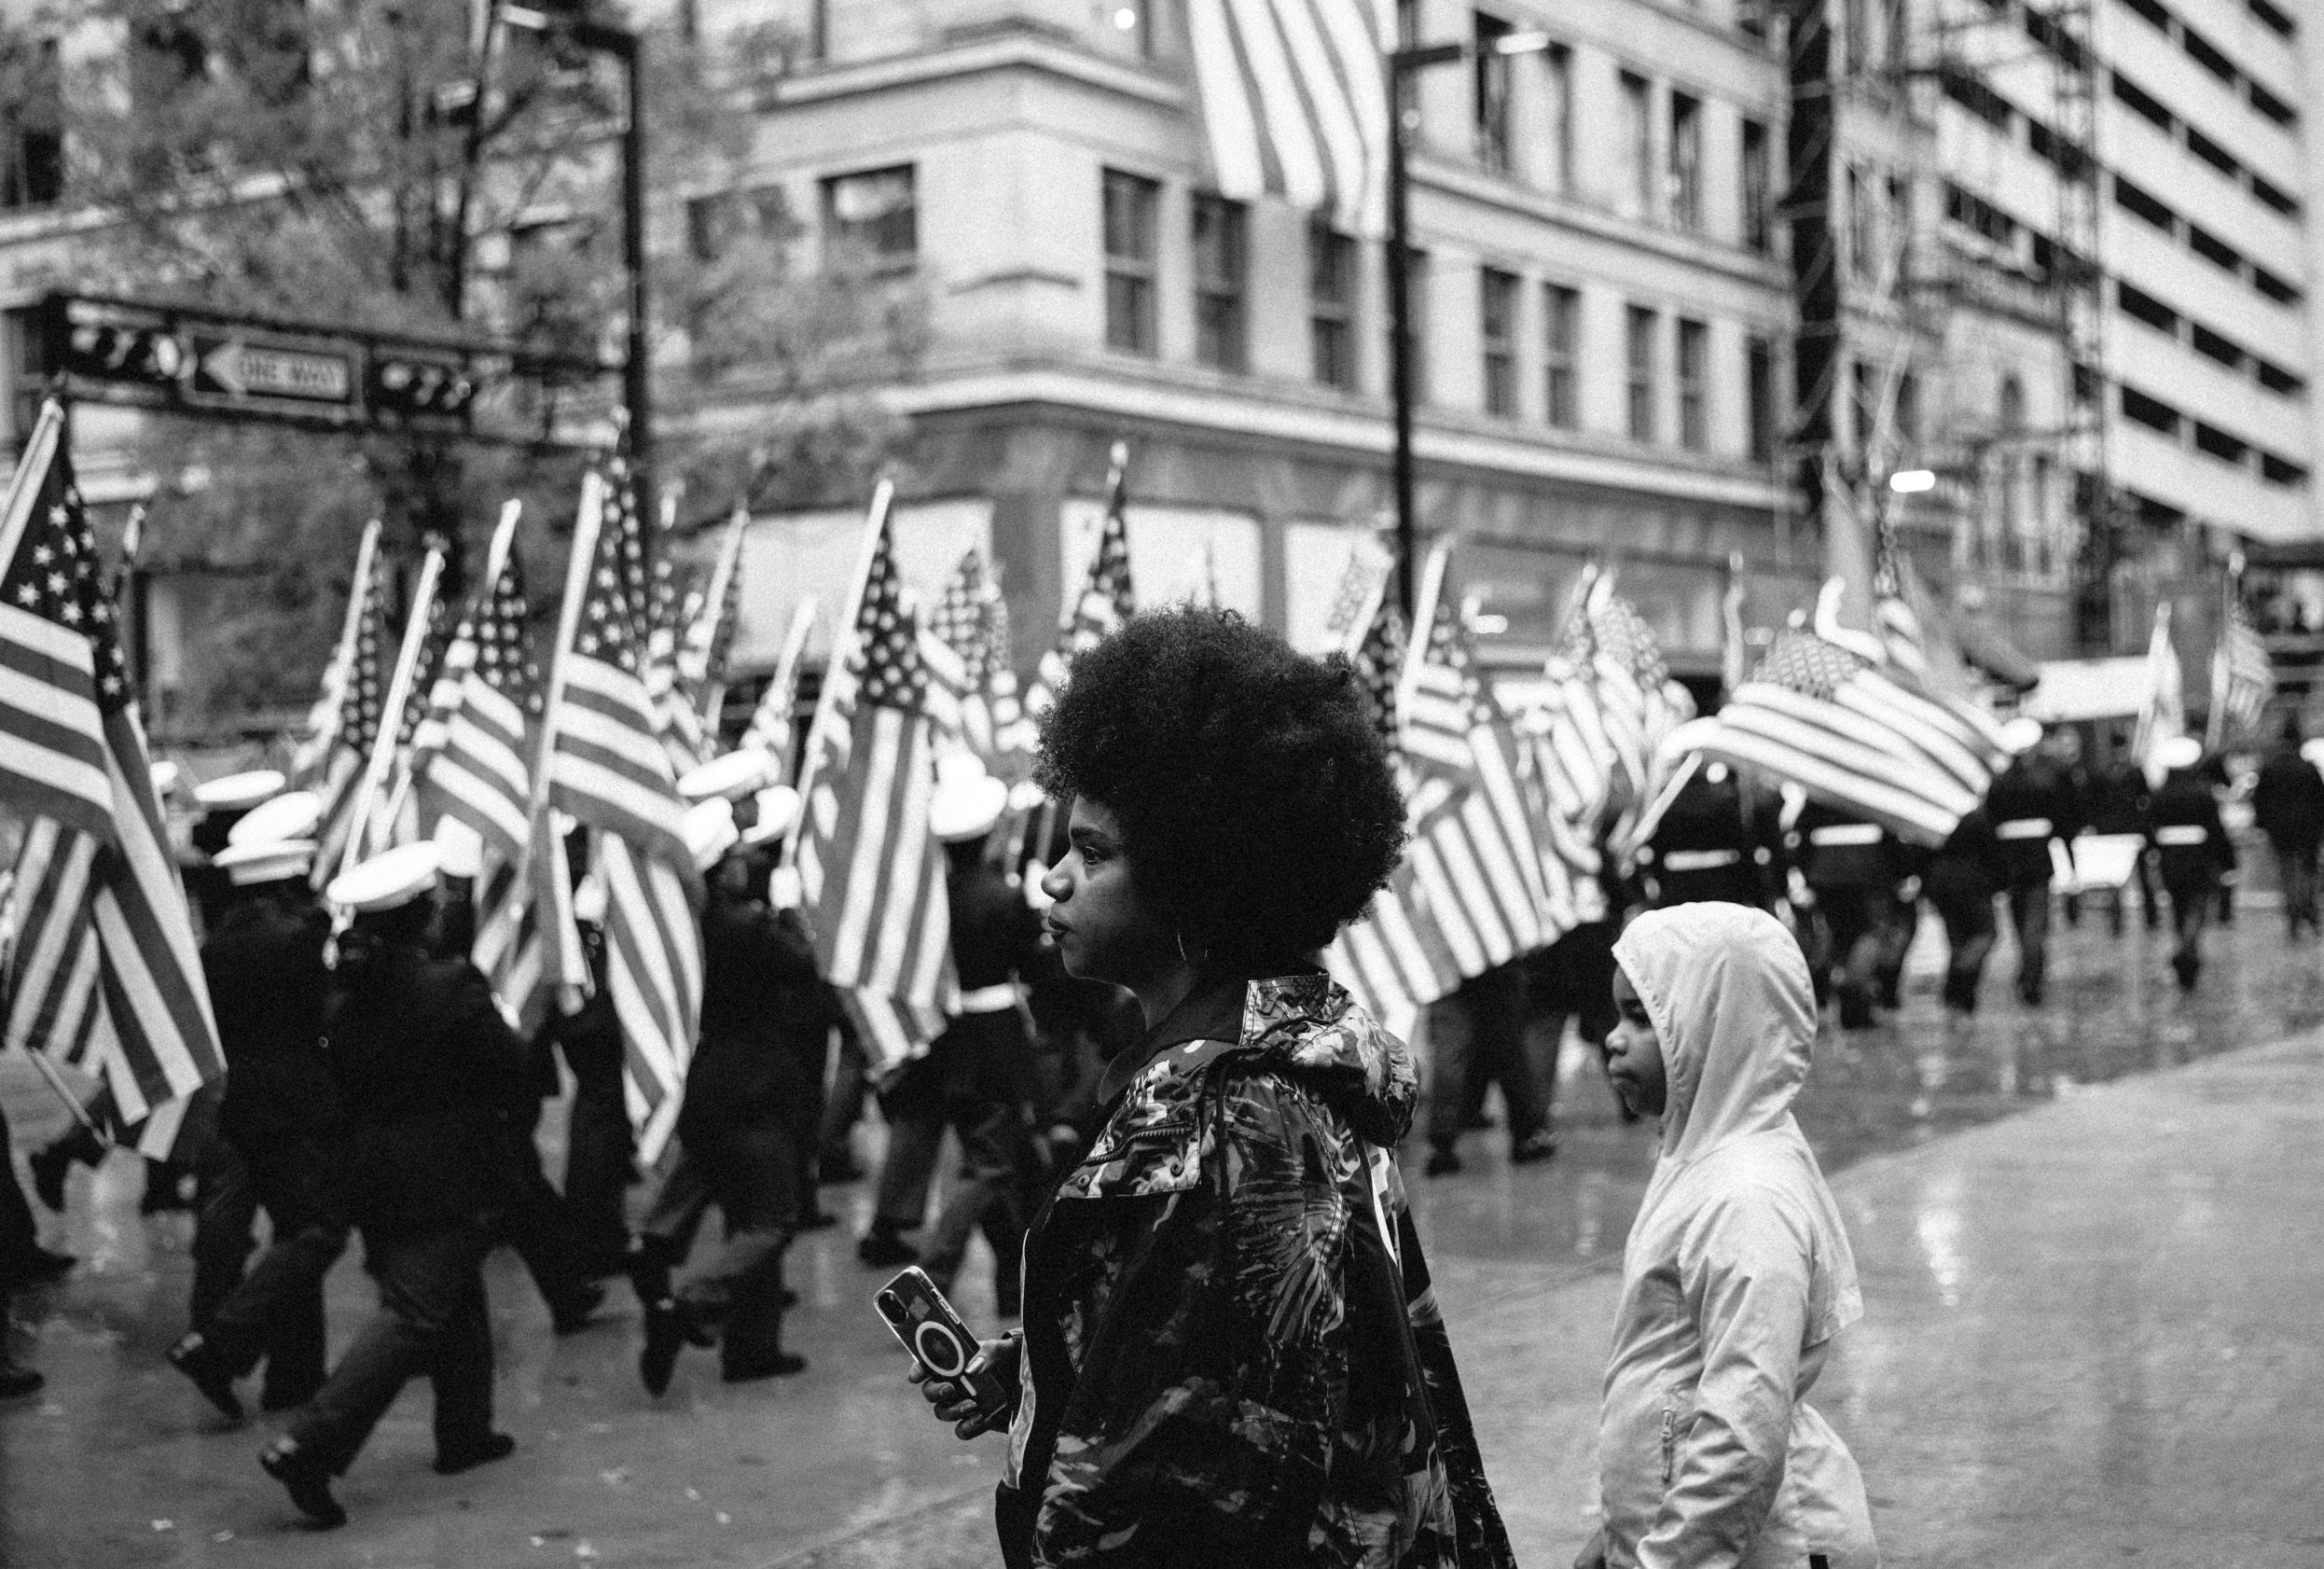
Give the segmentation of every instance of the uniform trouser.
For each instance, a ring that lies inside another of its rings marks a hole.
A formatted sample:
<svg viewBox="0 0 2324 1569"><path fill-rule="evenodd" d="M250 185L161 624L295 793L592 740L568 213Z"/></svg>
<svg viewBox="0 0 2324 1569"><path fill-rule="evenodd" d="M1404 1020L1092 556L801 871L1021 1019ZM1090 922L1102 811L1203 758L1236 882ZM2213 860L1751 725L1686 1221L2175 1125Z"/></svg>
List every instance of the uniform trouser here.
<svg viewBox="0 0 2324 1569"><path fill-rule="evenodd" d="M365 1229L366 1267L377 1282L380 1303L320 1391L289 1426L290 1437L338 1473L343 1473L408 1379L425 1373L435 1389L434 1434L439 1456L479 1448L492 1431L492 1342L481 1263L491 1243L491 1230L478 1221L405 1229Z"/></svg>
<svg viewBox="0 0 2324 1569"><path fill-rule="evenodd" d="M190 1252L193 1264L188 1310L189 1322L198 1327L206 1322L242 1278L244 1267L256 1246L253 1233L260 1205L245 1163L230 1142L218 1136L208 1141L197 1159L196 1217Z"/></svg>
<svg viewBox="0 0 2324 1569"><path fill-rule="evenodd" d="M545 1174L537 1146L525 1129L512 1128L505 1132L512 1145L511 1175L501 1237L517 1252L552 1312L571 1302L588 1287L565 1203Z"/></svg>
<svg viewBox="0 0 2324 1569"><path fill-rule="evenodd" d="M617 1260L627 1244L626 1193L634 1173L634 1136L624 1101L621 1063L616 1056L602 1063L579 1061L569 1051L568 1062L574 1071L575 1087L569 1112L563 1205L570 1240L584 1259Z"/></svg>
<svg viewBox="0 0 2324 1569"><path fill-rule="evenodd" d="M2028 1004L2039 1003L2045 987L2047 947L2051 915L2051 882L2046 879L2010 887L2007 896L2013 935L2020 952L2017 989L2021 998Z"/></svg>
<svg viewBox="0 0 2324 1569"><path fill-rule="evenodd" d="M1964 1012L1974 1012L1984 965L1996 938L1997 925L1990 896L1960 894L1932 894L1930 898L1944 926L1949 950L1943 995L1945 1006Z"/></svg>
<svg viewBox="0 0 2324 1569"><path fill-rule="evenodd" d="M256 1146L240 1160L250 1197L269 1214L270 1243L206 1311L198 1303L191 1322L225 1366L239 1377L266 1358L265 1401L273 1406L296 1402L324 1381L326 1354L323 1281L345 1249L349 1229L328 1190L329 1154L322 1146L311 1140L288 1140Z"/></svg>
<svg viewBox="0 0 2324 1569"><path fill-rule="evenodd" d="M9 1260L26 1257L37 1248L37 1227L20 1181L16 1177L13 1165L12 1146L4 1114L0 1114L0 1159L9 1162L5 1182L0 1182L0 1269Z"/></svg>
<svg viewBox="0 0 2324 1569"><path fill-rule="evenodd" d="M2171 905L2174 939L2174 963L2191 969L2200 965L2202 935L2211 919L2221 883L2215 873L2199 876L2164 879Z"/></svg>
<svg viewBox="0 0 2324 1569"><path fill-rule="evenodd" d="M933 1046L926 1064L935 1071L937 1104L943 1123L953 1130L961 1150L958 1177L948 1185L923 1254L928 1273L942 1285L957 1274L973 1233L981 1230L995 1253L1003 1298L1015 1296L1026 1219L1017 1196L1033 1159L1028 1119L1032 1074L1031 1048L1022 1015L1012 1010L959 1017Z"/></svg>
<svg viewBox="0 0 2324 1569"><path fill-rule="evenodd" d="M1840 886L1817 888L1818 904L1829 927L1832 961L1841 971L1838 985L1843 1015L1851 1018L1867 1017L1893 920L1894 896L1888 888Z"/></svg>
<svg viewBox="0 0 2324 1569"><path fill-rule="evenodd" d="M796 1119L771 1114L748 1123L681 1134L681 1157L657 1193L643 1229L671 1260L684 1259L708 1206L714 1202L723 1214L725 1239L718 1254L679 1285L675 1294L697 1322L720 1328L724 1361L743 1366L781 1353L782 1259L797 1229L799 1207Z"/></svg>
<svg viewBox="0 0 2324 1569"><path fill-rule="evenodd" d="M2317 928L2317 872L2318 847L2315 840L2271 840L2278 867L2287 927L2295 937L2303 922L2313 930Z"/></svg>
<svg viewBox="0 0 2324 1569"><path fill-rule="evenodd" d="M1890 902L1891 920L1881 935L1878 959L1875 968L1876 994L1882 1007L1899 1007L1902 971L1920 921L1919 899L1899 897Z"/></svg>
<svg viewBox="0 0 2324 1569"><path fill-rule="evenodd" d="M888 1137L876 1187L875 1225L892 1230L914 1229L923 1225L945 1125L944 1096L937 1065L925 1057L905 1063L878 1101Z"/></svg>
<svg viewBox="0 0 2324 1569"><path fill-rule="evenodd" d="M1544 1111L1527 1044L1528 1015L1526 976L1523 965L1513 961L1465 981L1454 993L1429 1007L1428 1028L1434 1080L1430 1091L1428 1136L1432 1146L1449 1149L1458 1140L1465 1109L1487 1083L1499 1082L1507 1104L1508 1131L1513 1146L1523 1142L1543 1128Z"/></svg>
<svg viewBox="0 0 2324 1569"><path fill-rule="evenodd" d="M819 1173L843 1171L852 1162L849 1138L863 1116L868 1085L868 1063L853 1029L839 1030L834 1051L826 1095L820 1121L817 1160Z"/></svg>

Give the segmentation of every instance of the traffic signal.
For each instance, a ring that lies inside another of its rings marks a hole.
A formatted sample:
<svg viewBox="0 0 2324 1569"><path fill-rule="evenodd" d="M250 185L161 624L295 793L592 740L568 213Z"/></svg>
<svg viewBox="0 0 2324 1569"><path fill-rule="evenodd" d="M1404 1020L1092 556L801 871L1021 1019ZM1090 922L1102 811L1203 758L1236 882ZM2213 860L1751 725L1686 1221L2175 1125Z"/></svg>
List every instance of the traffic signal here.
<svg viewBox="0 0 2324 1569"><path fill-rule="evenodd" d="M375 413L387 413L408 418L466 421L477 392L476 379L465 363L456 358L434 358L412 355L380 355L373 359L367 381L367 403Z"/></svg>

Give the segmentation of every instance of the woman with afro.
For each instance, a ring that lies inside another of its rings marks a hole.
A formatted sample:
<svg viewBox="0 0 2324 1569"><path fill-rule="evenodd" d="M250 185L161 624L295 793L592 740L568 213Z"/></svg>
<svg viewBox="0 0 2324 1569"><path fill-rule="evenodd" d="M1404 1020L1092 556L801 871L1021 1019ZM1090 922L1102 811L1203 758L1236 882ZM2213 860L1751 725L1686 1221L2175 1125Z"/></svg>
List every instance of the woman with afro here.
<svg viewBox="0 0 2324 1569"><path fill-rule="evenodd" d="M1006 1411L980 1413L959 1383L913 1375L963 1438L1006 1424L1011 1446L996 1512L1006 1563L1200 1569L1224 1565L1499 1566L1513 1563L1393 1156L1417 1101L1412 1056L1322 973L1318 953L1386 882L1404 844L1404 804L1350 670L1308 659L1227 611L1184 608L1141 616L1078 660L1044 729L1041 782L1070 808L1070 849L1045 881L1048 928L1070 972L1126 987L1142 1009L1145 1035L1108 1062L1099 1089L1105 1121L1090 1151L1042 1206L1024 1245L1025 1328L982 1352L1016 1396Z"/></svg>

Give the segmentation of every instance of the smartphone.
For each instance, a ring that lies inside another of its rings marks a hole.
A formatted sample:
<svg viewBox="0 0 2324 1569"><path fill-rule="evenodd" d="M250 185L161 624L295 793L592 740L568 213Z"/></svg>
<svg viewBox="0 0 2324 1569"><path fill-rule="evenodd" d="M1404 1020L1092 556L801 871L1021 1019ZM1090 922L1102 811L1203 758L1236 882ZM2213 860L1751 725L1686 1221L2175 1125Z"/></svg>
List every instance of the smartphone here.
<svg viewBox="0 0 2324 1569"><path fill-rule="evenodd" d="M878 1290L874 1298L875 1309L905 1349L934 1376L963 1385L980 1411L989 1417L1001 1414L1010 1405L1010 1391L990 1369L970 1370L969 1365L977 1353L979 1341L928 1275L918 1267L906 1267Z"/></svg>

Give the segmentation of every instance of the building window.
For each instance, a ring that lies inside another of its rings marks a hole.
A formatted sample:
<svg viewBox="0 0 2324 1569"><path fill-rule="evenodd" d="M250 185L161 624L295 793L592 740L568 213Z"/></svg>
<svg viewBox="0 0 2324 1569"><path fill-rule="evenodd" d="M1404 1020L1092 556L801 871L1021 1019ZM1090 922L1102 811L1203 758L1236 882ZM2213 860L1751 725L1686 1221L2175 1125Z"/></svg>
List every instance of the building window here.
<svg viewBox="0 0 2324 1569"><path fill-rule="evenodd" d="M1748 339L1746 353L1747 384L1747 440L1750 458L1758 463L1772 463L1776 456L1777 438L1776 370L1773 342L1768 339L1756 336Z"/></svg>
<svg viewBox="0 0 2324 1569"><path fill-rule="evenodd" d="M1702 107L1700 102L1685 94L1671 94L1670 132L1666 183L1671 225L1685 232L1699 232L1701 222L1701 197Z"/></svg>
<svg viewBox="0 0 2324 1569"><path fill-rule="evenodd" d="M1741 133L1741 197L1742 243L1750 250L1765 255L1772 247L1773 219L1773 180L1772 147L1767 126L1762 121L1744 119Z"/></svg>
<svg viewBox="0 0 2324 1569"><path fill-rule="evenodd" d="M1516 334L1521 280L1515 274L1489 267L1480 271L1480 310L1484 408L1488 414L1513 419L1517 413Z"/></svg>
<svg viewBox="0 0 2324 1569"><path fill-rule="evenodd" d="M878 272L908 271L917 262L917 221L914 166L902 165L828 178L823 182L823 210L827 255L842 263Z"/></svg>
<svg viewBox="0 0 2324 1569"><path fill-rule="evenodd" d="M1870 281L1875 274L1876 231L1872 197L1872 183L1861 166L1851 166L1847 170L1845 185L1848 262L1851 273L1860 280Z"/></svg>
<svg viewBox="0 0 2324 1569"><path fill-rule="evenodd" d="M1624 215L1646 221L1653 215L1652 89L1645 79L1624 72L1620 76L1620 156L1625 160L1621 194Z"/></svg>
<svg viewBox="0 0 2324 1569"><path fill-rule="evenodd" d="M1543 121L1552 141L1542 164L1557 195L1571 195L1573 187L1574 127L1572 114L1572 73L1570 49L1556 45L1543 54L1542 84L1548 99Z"/></svg>
<svg viewBox="0 0 2324 1569"><path fill-rule="evenodd" d="M1625 332L1626 423L1628 436L1634 440L1645 442L1655 440L1655 407L1656 396L1654 358L1658 314L1652 309L1633 305L1626 309Z"/></svg>
<svg viewBox="0 0 2324 1569"><path fill-rule="evenodd" d="M1416 405L1429 402L1430 256L1426 251L1415 248L1406 251L1409 384L1412 400ZM1394 351L1392 320L1388 336L1390 356ZM1390 361L1391 378L1393 373L1393 357Z"/></svg>
<svg viewBox="0 0 2324 1569"><path fill-rule="evenodd" d="M1309 281L1312 374L1317 382L1347 391L1355 391L1358 377L1355 357L1355 303L1357 297L1357 242L1319 223L1308 229Z"/></svg>
<svg viewBox="0 0 2324 1569"><path fill-rule="evenodd" d="M1103 173L1102 220L1105 258L1105 339L1108 348L1150 356L1156 354L1155 281L1158 182L1111 169Z"/></svg>
<svg viewBox="0 0 2324 1569"><path fill-rule="evenodd" d="M1680 445L1691 451L1703 451L1708 448L1707 396L1708 365L1708 328L1706 323L1681 318L1677 324L1677 389Z"/></svg>
<svg viewBox="0 0 2324 1569"><path fill-rule="evenodd" d="M0 107L0 135L5 135L6 167L0 169L0 208L11 209L56 203L63 194L63 146L59 47L55 38L16 41L7 51L17 58L0 62L9 82L11 103Z"/></svg>
<svg viewBox="0 0 2324 1569"><path fill-rule="evenodd" d="M1553 284L1544 287L1544 419L1553 427L1574 430L1579 425L1580 295L1576 289Z"/></svg>
<svg viewBox="0 0 2324 1569"><path fill-rule="evenodd" d="M35 305L0 310L0 374L6 375L5 397L0 397L0 445L15 447L29 435L48 391L48 382L56 368L49 359L49 342L44 327L45 312Z"/></svg>
<svg viewBox="0 0 2324 1569"><path fill-rule="evenodd" d="M1473 134L1476 155L1483 167L1496 174L1507 174L1511 164L1510 113L1512 58L1498 51L1497 44L1514 31L1512 23L1480 11L1473 14L1474 44L1473 90Z"/></svg>
<svg viewBox="0 0 2324 1569"><path fill-rule="evenodd" d="M779 246L790 236L791 225L787 201L782 187L770 186L754 189L718 192L689 200L685 207L689 253L698 263L708 265L726 259L746 242Z"/></svg>
<svg viewBox="0 0 2324 1569"><path fill-rule="evenodd" d="M1246 368L1246 210L1242 203L1210 195L1197 195L1193 203L1196 341L1197 362L1224 370L1240 372Z"/></svg>

